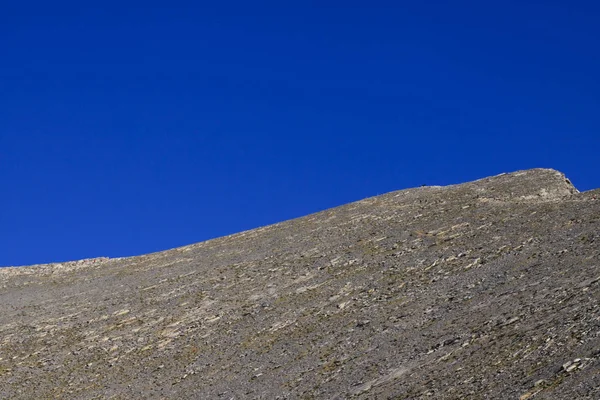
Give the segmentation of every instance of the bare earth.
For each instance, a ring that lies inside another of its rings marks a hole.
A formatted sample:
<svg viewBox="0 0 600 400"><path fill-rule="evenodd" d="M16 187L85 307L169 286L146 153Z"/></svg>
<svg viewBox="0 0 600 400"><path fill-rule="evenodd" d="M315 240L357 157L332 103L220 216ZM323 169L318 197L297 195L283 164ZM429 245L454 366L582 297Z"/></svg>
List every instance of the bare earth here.
<svg viewBox="0 0 600 400"><path fill-rule="evenodd" d="M205 399L600 399L600 190L579 193L560 172L536 169L497 176L461 185L409 189L378 196L294 220L164 252L122 259L93 259L67 263L0 269L0 399L47 399L140 398Z"/></svg>

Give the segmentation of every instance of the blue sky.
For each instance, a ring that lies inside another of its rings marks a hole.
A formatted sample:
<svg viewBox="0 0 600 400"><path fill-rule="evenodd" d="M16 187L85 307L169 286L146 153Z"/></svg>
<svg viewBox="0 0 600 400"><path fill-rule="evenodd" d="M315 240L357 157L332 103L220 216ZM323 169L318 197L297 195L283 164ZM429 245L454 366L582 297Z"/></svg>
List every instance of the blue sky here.
<svg viewBox="0 0 600 400"><path fill-rule="evenodd" d="M445 185L521 169L546 166L563 171L581 191L600 187L599 165L600 143L600 3L593 1L514 1L490 2L462 1L314 2L181 2L177 1L17 2L2 5L0 24L0 265L20 265L102 256L127 256L162 250L285 220L389 191L424 185Z"/></svg>

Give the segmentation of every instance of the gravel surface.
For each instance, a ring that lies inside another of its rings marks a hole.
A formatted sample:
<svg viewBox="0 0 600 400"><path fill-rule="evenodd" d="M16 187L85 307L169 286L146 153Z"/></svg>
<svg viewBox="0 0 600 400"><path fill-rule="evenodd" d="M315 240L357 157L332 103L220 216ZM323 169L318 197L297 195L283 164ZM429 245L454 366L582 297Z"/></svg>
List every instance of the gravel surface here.
<svg viewBox="0 0 600 400"><path fill-rule="evenodd" d="M416 188L385 194L282 223L163 252L122 259L93 259L66 263L0 269L0 399L108 399L348 399L600 399L600 190L579 193L563 175L555 170L536 169L492 177L460 185Z"/></svg>

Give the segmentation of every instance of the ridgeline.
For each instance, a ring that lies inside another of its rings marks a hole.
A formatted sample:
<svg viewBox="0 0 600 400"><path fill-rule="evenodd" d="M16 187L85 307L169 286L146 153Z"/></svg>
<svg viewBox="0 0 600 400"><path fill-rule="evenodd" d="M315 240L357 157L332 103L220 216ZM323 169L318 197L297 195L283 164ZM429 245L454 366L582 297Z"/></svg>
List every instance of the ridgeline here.
<svg viewBox="0 0 600 400"><path fill-rule="evenodd" d="M535 168L458 185L416 188L389 193L285 222L163 252L123 259L94 259L65 263L0 269L0 398L121 399L554 399L600 399L600 190L579 193L560 172Z"/></svg>

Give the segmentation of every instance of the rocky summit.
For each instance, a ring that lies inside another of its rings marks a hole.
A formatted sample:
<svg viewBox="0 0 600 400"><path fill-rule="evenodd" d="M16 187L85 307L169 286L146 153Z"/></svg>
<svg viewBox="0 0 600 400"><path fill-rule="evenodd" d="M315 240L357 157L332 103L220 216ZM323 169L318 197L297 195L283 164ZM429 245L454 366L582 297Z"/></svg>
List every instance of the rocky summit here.
<svg viewBox="0 0 600 400"><path fill-rule="evenodd" d="M600 190L579 193L563 175L555 170L539 169L504 174L460 185L416 188L389 193L285 222L163 252L130 258L84 260L75 262L0 269L0 398L5 399L572 399L600 399Z"/></svg>

